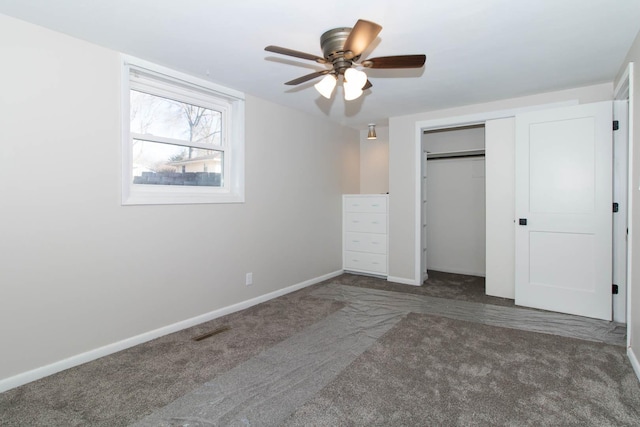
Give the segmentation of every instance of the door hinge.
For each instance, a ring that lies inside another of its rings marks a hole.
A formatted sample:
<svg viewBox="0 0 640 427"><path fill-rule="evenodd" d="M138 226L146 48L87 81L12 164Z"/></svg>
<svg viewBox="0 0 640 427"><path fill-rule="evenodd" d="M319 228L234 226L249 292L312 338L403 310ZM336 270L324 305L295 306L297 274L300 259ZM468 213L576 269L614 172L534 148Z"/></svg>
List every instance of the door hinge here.
<svg viewBox="0 0 640 427"><path fill-rule="evenodd" d="M618 285L614 284L612 286L612 294L618 294Z"/></svg>
<svg viewBox="0 0 640 427"><path fill-rule="evenodd" d="M618 120L614 120L613 123L613 131L615 131L619 130L619 122Z"/></svg>
<svg viewBox="0 0 640 427"><path fill-rule="evenodd" d="M614 202L613 205L613 212L615 213L619 212L619 204L616 202Z"/></svg>

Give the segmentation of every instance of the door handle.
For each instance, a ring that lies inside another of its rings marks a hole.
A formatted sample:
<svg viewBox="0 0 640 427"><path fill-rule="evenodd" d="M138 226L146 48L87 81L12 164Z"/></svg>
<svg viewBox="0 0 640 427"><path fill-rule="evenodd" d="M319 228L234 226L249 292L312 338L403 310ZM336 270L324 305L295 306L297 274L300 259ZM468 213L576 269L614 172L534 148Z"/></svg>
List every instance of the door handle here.
<svg viewBox="0 0 640 427"><path fill-rule="evenodd" d="M519 225L524 226L528 225L527 224L527 219L525 218L520 218L519 221Z"/></svg>

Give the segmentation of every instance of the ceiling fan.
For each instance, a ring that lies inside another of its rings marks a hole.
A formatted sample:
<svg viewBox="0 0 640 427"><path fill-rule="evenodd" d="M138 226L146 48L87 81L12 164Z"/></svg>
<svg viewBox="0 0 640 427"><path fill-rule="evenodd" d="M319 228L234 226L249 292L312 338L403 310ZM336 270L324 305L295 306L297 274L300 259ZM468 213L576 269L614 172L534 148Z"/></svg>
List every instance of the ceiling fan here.
<svg viewBox="0 0 640 427"><path fill-rule="evenodd" d="M320 42L323 53L323 57L282 47L270 45L264 49L267 51L313 61L331 66L330 69L321 70L295 79L285 83L287 85L297 85L321 76L326 76L314 86L325 98L330 98L340 76L343 76L345 95L345 100L352 100L357 98L372 85L363 71L358 70L353 66L360 66L366 68L391 69L402 68L419 68L423 66L426 60L426 55L406 55L381 57L366 59L359 62L364 51L377 36L383 27L370 21L359 19L353 28L344 27L332 29L322 34Z"/></svg>

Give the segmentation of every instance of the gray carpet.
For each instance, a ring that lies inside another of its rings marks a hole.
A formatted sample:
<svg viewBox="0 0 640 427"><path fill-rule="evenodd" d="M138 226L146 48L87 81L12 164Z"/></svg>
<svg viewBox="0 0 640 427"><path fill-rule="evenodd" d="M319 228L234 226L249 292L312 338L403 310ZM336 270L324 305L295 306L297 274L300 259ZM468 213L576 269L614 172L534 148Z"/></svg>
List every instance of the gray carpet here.
<svg viewBox="0 0 640 427"><path fill-rule="evenodd" d="M485 277L456 274L429 270L427 279L422 286L414 286L394 283L365 276L352 274L344 274L334 281L346 285L405 293L457 300L477 302L487 304L514 307L514 300L485 295Z"/></svg>
<svg viewBox="0 0 640 427"><path fill-rule="evenodd" d="M377 307L364 303L354 302L298 333L214 379L135 424L136 427L172 426L176 425L257 426L278 426L298 407L314 396L326 385L336 377L357 357L369 348L403 318L405 313L393 307Z"/></svg>
<svg viewBox="0 0 640 427"><path fill-rule="evenodd" d="M185 416L171 410L200 393L209 415L201 419L191 418L190 425L249 425L640 425L640 387L624 353L624 347L487 325L419 313L396 315L368 310L355 310L365 324L378 315L393 320L374 332L358 326L354 331L330 324L341 313L358 307L358 301L341 301L321 295L334 284L324 283L95 361L0 394L0 425L17 426L128 425L146 420L170 419L166 425L184 425ZM410 295L450 294L454 301L474 301L482 291L464 292L464 287L484 285L454 274L450 280L461 284L462 292L451 292L445 280L431 284L430 289L391 284L379 279L345 274L331 281L348 289L379 289L393 292L388 298L404 300L402 289L411 289ZM221 325L228 325L231 330L196 343L191 338ZM235 396L221 386L246 383ZM445 306L461 306L450 299L433 299ZM233 410L213 407L211 402L228 404ZM344 333L337 336L325 333L333 328ZM248 384L260 374L268 380ZM205 390L214 383L217 396ZM308 363L316 363L311 370L303 367ZM260 414L260 402L263 408L272 408Z"/></svg>
<svg viewBox="0 0 640 427"><path fill-rule="evenodd" d="M640 426L640 387L626 360L624 348L543 334L501 328L422 314L411 313L313 398L293 413L283 425L288 426L345 426L350 425L383 426L479 426L499 425L522 426Z"/></svg>
<svg viewBox="0 0 640 427"><path fill-rule="evenodd" d="M212 379L342 308L345 304L335 301L308 297L309 289L304 289L253 307L137 346L53 375L0 394L0 426L126 426L161 408ZM193 338L222 326L228 325L231 330L197 342Z"/></svg>
<svg viewBox="0 0 640 427"><path fill-rule="evenodd" d="M538 332L607 343L622 346L626 345L626 328L617 323L554 312L516 307L506 307L461 300L451 300L426 296L344 285L336 283L330 283L313 291L312 295L324 298L333 299L350 304L357 304L372 312L379 308L389 309L404 313L412 312L417 313L440 315L445 317L507 328Z"/></svg>

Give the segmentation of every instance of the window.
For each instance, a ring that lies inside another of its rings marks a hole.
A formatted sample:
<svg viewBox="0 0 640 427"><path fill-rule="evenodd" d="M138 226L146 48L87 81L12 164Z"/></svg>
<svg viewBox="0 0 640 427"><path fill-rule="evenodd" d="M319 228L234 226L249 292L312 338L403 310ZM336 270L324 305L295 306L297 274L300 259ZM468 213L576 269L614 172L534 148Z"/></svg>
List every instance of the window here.
<svg viewBox="0 0 640 427"><path fill-rule="evenodd" d="M175 204L244 202L244 98L242 94L187 75L132 58L123 58L123 167L122 204Z"/></svg>

